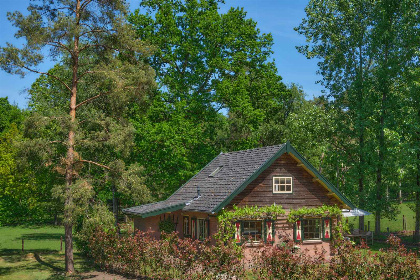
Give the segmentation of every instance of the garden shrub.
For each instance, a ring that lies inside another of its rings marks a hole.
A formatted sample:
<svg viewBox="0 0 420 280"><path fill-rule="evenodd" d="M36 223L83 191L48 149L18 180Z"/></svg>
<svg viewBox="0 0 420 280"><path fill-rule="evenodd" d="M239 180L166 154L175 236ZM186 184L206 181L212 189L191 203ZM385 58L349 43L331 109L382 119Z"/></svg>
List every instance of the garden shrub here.
<svg viewBox="0 0 420 280"><path fill-rule="evenodd" d="M243 257L243 247L238 246L232 242L220 242L215 246L210 244L210 240L201 241L189 239L180 239L176 233L163 234L161 239L154 238L150 232L142 232L138 231L132 235L118 235L114 229L105 231L99 228L94 230L88 244L91 256L99 267L110 272L154 279L244 279L246 275L252 279L420 279L420 268L416 254L407 251L397 237L391 236L388 240L390 248L378 253L374 253L367 249L366 245L354 246L348 241L342 240L337 242L333 251L334 255L329 262L324 261L325 252L316 252L314 256L310 256L304 252L295 251L293 241L284 237L285 242L280 246L274 246L267 244L254 253L249 265L245 264Z"/></svg>
<svg viewBox="0 0 420 280"><path fill-rule="evenodd" d="M322 277L325 273L326 269L324 256L326 252L315 252L315 256L311 257L305 252L301 252L296 249L294 242L285 238L285 242L278 246L274 246L267 244L260 250L254 252L250 266L253 274L258 275L259 279L322 279Z"/></svg>
<svg viewBox="0 0 420 280"><path fill-rule="evenodd" d="M398 237L391 235L386 242L391 246L386 250L381 249L379 253L374 253L368 249L365 243L360 246L353 247L350 241L342 241L336 248L336 256L330 261L330 268L329 279L416 279L420 279L420 267L416 253L408 252Z"/></svg>
<svg viewBox="0 0 420 280"><path fill-rule="evenodd" d="M87 212L86 216L79 216L79 217L75 226L75 243L79 251L85 255L89 255L89 239L98 227L104 230L114 229L114 217L112 213L107 209L106 205L100 204L96 204Z"/></svg>
<svg viewBox="0 0 420 280"><path fill-rule="evenodd" d="M89 241L89 245L91 256L100 268L115 273L126 274L137 277L146 276L151 278L166 279L213 279L222 276L229 279L235 276L242 275L244 270L241 260L241 251L237 246L232 243L223 244L216 246L210 245L208 240L201 242L197 240L178 238L177 233L172 233L168 234L162 233L162 237L160 240L153 238L150 232L143 232L137 231L135 235L127 236L121 236L117 234L115 230L111 230L105 231L99 228L93 232Z"/></svg>

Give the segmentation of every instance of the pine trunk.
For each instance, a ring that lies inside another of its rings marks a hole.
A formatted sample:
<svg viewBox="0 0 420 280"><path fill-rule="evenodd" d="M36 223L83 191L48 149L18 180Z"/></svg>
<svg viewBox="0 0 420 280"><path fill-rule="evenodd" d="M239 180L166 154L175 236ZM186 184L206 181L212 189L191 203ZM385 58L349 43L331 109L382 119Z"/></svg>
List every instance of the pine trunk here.
<svg viewBox="0 0 420 280"><path fill-rule="evenodd" d="M65 267L66 273L70 274L74 273L73 246L72 238L73 218L73 213L71 209L73 209L73 200L71 188L73 183L75 152L74 148L75 144L76 104L78 78L79 40L78 35L75 35L74 39L72 63L72 83L70 101L70 109L69 111L71 124L68 136L68 147L66 161L66 178L65 201L64 214L65 222L64 220L65 230ZM76 11L76 23L78 26L80 19L80 0L77 0Z"/></svg>

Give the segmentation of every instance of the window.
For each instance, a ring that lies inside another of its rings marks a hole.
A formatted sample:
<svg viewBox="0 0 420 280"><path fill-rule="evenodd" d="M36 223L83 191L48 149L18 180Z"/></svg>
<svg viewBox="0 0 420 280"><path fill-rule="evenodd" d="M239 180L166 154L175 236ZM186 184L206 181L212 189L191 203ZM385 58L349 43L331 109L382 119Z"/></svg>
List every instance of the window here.
<svg viewBox="0 0 420 280"><path fill-rule="evenodd" d="M302 220L303 234L303 236L305 240L312 239L321 239L321 219L304 219L306 220Z"/></svg>
<svg viewBox="0 0 420 280"><path fill-rule="evenodd" d="M242 224L243 224L242 233L245 242L246 241L251 241L253 242L262 240L262 221L243 221Z"/></svg>
<svg viewBox="0 0 420 280"><path fill-rule="evenodd" d="M273 193L292 193L292 177L273 177Z"/></svg>
<svg viewBox="0 0 420 280"><path fill-rule="evenodd" d="M199 240L203 240L207 238L209 236L208 233L208 220L202 219L198 219L198 234L197 232L198 238Z"/></svg>
<svg viewBox="0 0 420 280"><path fill-rule="evenodd" d="M190 234L190 229L189 218L188 216L184 216L183 219L183 233L184 237L188 237Z"/></svg>
<svg viewBox="0 0 420 280"><path fill-rule="evenodd" d="M209 176L210 177L215 177L223 168L223 166L220 166L216 168Z"/></svg>

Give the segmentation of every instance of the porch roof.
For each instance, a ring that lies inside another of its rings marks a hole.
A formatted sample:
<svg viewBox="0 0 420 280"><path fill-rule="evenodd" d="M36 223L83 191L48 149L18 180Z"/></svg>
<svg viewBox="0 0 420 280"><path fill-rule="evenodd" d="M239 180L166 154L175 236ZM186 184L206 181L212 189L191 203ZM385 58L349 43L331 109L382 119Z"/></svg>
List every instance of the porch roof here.
<svg viewBox="0 0 420 280"><path fill-rule="evenodd" d="M165 200L166 201L162 201L154 203L138 206L125 209L122 211L126 214L140 216L143 218L158 215L163 213L170 212L182 209L186 204L187 203L179 202L172 202Z"/></svg>

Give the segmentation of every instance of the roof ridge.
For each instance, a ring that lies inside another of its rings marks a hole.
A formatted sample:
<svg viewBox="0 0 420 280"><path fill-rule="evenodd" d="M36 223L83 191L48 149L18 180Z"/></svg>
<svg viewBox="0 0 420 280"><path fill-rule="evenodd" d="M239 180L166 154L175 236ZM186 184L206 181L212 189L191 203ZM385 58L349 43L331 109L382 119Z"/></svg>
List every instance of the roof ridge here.
<svg viewBox="0 0 420 280"><path fill-rule="evenodd" d="M269 148L278 147L280 148L284 146L285 144L286 146L286 143L282 143L282 144L273 145L260 147L249 149L234 151L223 153L224 155L236 153L250 151L261 149L265 149Z"/></svg>

